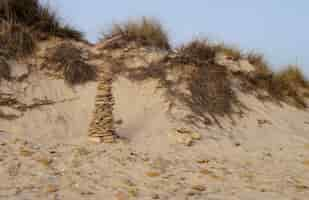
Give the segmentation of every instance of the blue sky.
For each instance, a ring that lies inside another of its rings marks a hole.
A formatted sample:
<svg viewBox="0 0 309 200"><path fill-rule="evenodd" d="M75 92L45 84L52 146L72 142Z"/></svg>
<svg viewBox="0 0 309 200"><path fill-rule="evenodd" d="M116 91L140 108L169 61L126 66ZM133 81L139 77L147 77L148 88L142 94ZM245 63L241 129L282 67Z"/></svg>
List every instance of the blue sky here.
<svg viewBox="0 0 309 200"><path fill-rule="evenodd" d="M309 0L258 0L254 1L242 0L197 0L193 1L167 0L112 0L107 1L101 0L41 0L47 2L56 10L66 23L70 23L86 33L87 38L94 43L97 40L101 32L114 22L120 22L131 18L135 18L141 16L150 16L159 19L168 31L173 44L178 45L195 37L201 37L206 36L212 40L219 41L234 45L246 50L252 49L264 53L272 65L277 69L289 63L297 63L301 66L309 77L309 32L308 22L309 22Z"/></svg>

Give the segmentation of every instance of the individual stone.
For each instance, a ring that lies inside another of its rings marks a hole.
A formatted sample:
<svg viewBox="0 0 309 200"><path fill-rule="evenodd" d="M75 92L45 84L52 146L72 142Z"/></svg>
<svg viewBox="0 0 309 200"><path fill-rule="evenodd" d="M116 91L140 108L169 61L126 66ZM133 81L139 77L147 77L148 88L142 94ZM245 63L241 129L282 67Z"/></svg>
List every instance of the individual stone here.
<svg viewBox="0 0 309 200"><path fill-rule="evenodd" d="M91 136L87 139L89 139L89 141L96 143L101 143L101 138L99 138L101 137Z"/></svg>
<svg viewBox="0 0 309 200"><path fill-rule="evenodd" d="M180 143L184 144L188 146L190 146L194 140L200 140L201 138L201 134L200 134L196 132L192 132L192 131L185 128L178 128L180 129L176 129L174 136L175 136L177 141Z"/></svg>
<svg viewBox="0 0 309 200"><path fill-rule="evenodd" d="M160 173L158 172L152 171L148 171L150 172L146 172L146 175L149 177L156 177L160 176Z"/></svg>
<svg viewBox="0 0 309 200"><path fill-rule="evenodd" d="M59 189L58 190L57 186L53 185L48 185L46 189L46 192L49 193L54 193L58 191Z"/></svg>
<svg viewBox="0 0 309 200"><path fill-rule="evenodd" d="M184 128L180 128L176 130L178 133L185 134L190 132L186 129Z"/></svg>
<svg viewBox="0 0 309 200"><path fill-rule="evenodd" d="M182 136L178 136L177 140L178 142L187 146L191 146L193 142L192 136L191 138L189 135L184 135Z"/></svg>
<svg viewBox="0 0 309 200"><path fill-rule="evenodd" d="M209 160L205 159L200 159L196 161L198 164L204 164L209 163Z"/></svg>
<svg viewBox="0 0 309 200"><path fill-rule="evenodd" d="M125 200L129 199L128 196L129 195L127 195L123 192L119 192L115 195L115 199L118 200Z"/></svg>
<svg viewBox="0 0 309 200"><path fill-rule="evenodd" d="M52 159L51 159L47 157L41 156L37 158L36 157L36 161L42 164L43 166L48 167L52 164Z"/></svg>
<svg viewBox="0 0 309 200"><path fill-rule="evenodd" d="M201 140L201 138L202 138L200 134L196 132L193 132L191 135L192 139L197 140Z"/></svg>
<svg viewBox="0 0 309 200"><path fill-rule="evenodd" d="M201 192L206 190L206 187L202 185L195 185L191 187L193 188L191 189L198 191L200 191Z"/></svg>

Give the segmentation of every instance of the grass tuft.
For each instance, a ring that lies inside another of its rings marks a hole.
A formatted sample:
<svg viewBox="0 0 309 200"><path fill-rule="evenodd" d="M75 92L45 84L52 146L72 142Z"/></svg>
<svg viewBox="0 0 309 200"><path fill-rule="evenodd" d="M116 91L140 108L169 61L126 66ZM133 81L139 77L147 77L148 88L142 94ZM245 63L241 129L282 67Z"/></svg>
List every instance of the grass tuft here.
<svg viewBox="0 0 309 200"><path fill-rule="evenodd" d="M188 57L193 60L207 61L212 59L216 56L216 52L214 48L211 46L210 42L206 39L196 39L184 45L179 48L178 51L182 56L184 56Z"/></svg>
<svg viewBox="0 0 309 200"><path fill-rule="evenodd" d="M223 116L232 112L232 104L235 100L228 77L226 69L222 67L212 63L202 67L196 65L196 69L189 80L189 89L192 95L192 101L195 105L201 107L198 109L204 110L212 114L221 115Z"/></svg>
<svg viewBox="0 0 309 200"><path fill-rule="evenodd" d="M180 47L177 52L179 53L181 63L178 62L179 58L177 58L177 64L189 64L192 71L187 80L189 84L189 90L191 93L191 99L188 104L194 112L200 116L202 116L206 113L224 115L232 113L232 103L236 103L236 99L231 88L227 69L216 64L215 61L216 54L221 52L228 56L233 58L233 60L237 60L241 58L241 52L237 49L223 44L214 44L205 39L195 39L190 42Z"/></svg>
<svg viewBox="0 0 309 200"><path fill-rule="evenodd" d="M49 59L48 57L48 61L53 63L60 64L67 64L67 63L72 61L73 60L80 60L81 58L82 51L71 44L69 43L62 43L56 47L52 49L51 48L51 53ZM56 67L55 71L58 71L58 68ZM53 67L55 67L54 65Z"/></svg>
<svg viewBox="0 0 309 200"><path fill-rule="evenodd" d="M0 25L1 30L0 31L0 45L2 49L2 53L1 51L2 56L9 57L22 57L31 54L35 48L35 42L32 36L32 35L27 28L18 24L2 22Z"/></svg>
<svg viewBox="0 0 309 200"><path fill-rule="evenodd" d="M70 84L79 84L96 79L96 67L86 63L82 57L82 51L73 45L69 43L64 43L51 50L51 54L47 61L48 62L47 66L51 69L57 72L61 71L63 74L65 80Z"/></svg>
<svg viewBox="0 0 309 200"><path fill-rule="evenodd" d="M294 86L295 87L303 87L305 88L309 86L309 84L308 80L304 75L304 74L298 66L293 65L289 65L284 69L276 74L276 77L282 81L290 84Z"/></svg>
<svg viewBox="0 0 309 200"><path fill-rule="evenodd" d="M65 65L63 75L64 73L64 77L67 82L73 85L75 84L79 84L84 83L90 80L95 80L96 78L96 70L95 66L90 65L81 60L73 60Z"/></svg>
<svg viewBox="0 0 309 200"><path fill-rule="evenodd" d="M264 74L268 74L272 72L270 65L268 63L263 55L252 51L253 52L249 52L246 56L246 58L249 62L251 64L256 67L256 69L257 73Z"/></svg>
<svg viewBox="0 0 309 200"><path fill-rule="evenodd" d="M305 99L305 90L309 87L308 81L305 77L302 71L296 66L291 65L286 68L278 72L272 72L269 67L263 69L262 71L258 71L251 75L249 81L252 85L249 89L254 90L259 89L266 90L271 97L280 101L286 102L296 106L300 108L306 108L307 106Z"/></svg>
<svg viewBox="0 0 309 200"><path fill-rule="evenodd" d="M75 29L69 26L63 25L58 18L56 13L46 6L41 5L38 0L2 0L0 4L0 19L6 21L12 21L15 23L17 23L29 28L33 32L37 32L44 33L50 36L55 36L72 39L78 40L82 40L83 34Z"/></svg>
<svg viewBox="0 0 309 200"><path fill-rule="evenodd" d="M141 45L146 46L151 46L163 49L168 49L172 48L170 47L168 35L161 24L155 19L144 17L140 20L133 20L120 24L114 24L109 32L105 33L104 39L106 38L110 38L115 36L119 36L127 42L136 42Z"/></svg>
<svg viewBox="0 0 309 200"><path fill-rule="evenodd" d="M306 104L304 100L304 95L300 93L300 89L307 88L309 87L309 83L299 68L294 66L291 66L277 73L274 73L262 54L260 54L253 52L243 55L239 49L223 44L212 44L206 39L196 39L182 46L178 49L179 56L177 57L177 61L186 64L193 64L197 66L197 70L198 72L192 80L198 80L198 84L193 82L191 90L194 91L196 97L208 103L203 107L207 107L210 105L208 109L215 113L220 113L220 111L228 111L230 104L229 102L222 101L223 97L227 98L231 95L230 90L226 83L228 83L226 72L219 70L214 61L216 54L222 52L236 61L242 58L246 58L256 68L255 72L246 75L245 85L251 90L261 89L267 91L271 97L280 101L289 102L301 108L305 108ZM213 80L209 81L212 77L216 77ZM202 89L199 85L200 84L204 85ZM199 78L200 74L204 77Z"/></svg>
<svg viewBox="0 0 309 200"><path fill-rule="evenodd" d="M217 53L223 53L227 56L233 58L231 59L236 61L242 58L242 56L241 52L238 48L224 44L225 43L215 44L211 43L209 40L205 39L195 39L193 40L187 44L183 45L179 48L178 47L178 52L183 56L187 57L187 58L196 62L197 61L205 61L207 62L213 60L216 56Z"/></svg>
<svg viewBox="0 0 309 200"><path fill-rule="evenodd" d="M213 44L214 51L217 52L221 52L225 54L227 56L233 58L231 59L236 61L242 58L242 55L241 50L234 46L229 45L222 43L214 45Z"/></svg>
<svg viewBox="0 0 309 200"><path fill-rule="evenodd" d="M82 41L84 36L83 37L83 33L77 30L73 27L69 25L65 25L63 26L59 26L59 27L55 29L55 31L54 35L59 37L62 38L66 38L73 39L77 41Z"/></svg>
<svg viewBox="0 0 309 200"><path fill-rule="evenodd" d="M273 83L273 87L274 91L272 92L282 98L286 98L287 97L293 100L292 104L293 103L297 106L302 108L306 108L307 106L306 102L305 101L305 97L302 92L302 89L307 88L308 88L308 81L305 77L302 71L296 66L291 65L286 68L274 74Z"/></svg>

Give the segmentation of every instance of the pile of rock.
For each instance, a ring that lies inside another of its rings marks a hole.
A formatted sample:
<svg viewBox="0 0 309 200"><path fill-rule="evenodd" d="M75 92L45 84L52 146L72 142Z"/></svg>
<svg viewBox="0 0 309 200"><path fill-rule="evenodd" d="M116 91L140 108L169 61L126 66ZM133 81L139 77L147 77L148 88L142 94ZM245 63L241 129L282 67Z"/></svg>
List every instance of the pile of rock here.
<svg viewBox="0 0 309 200"><path fill-rule="evenodd" d="M99 75L99 81L95 103L95 107L94 116L93 120L90 125L89 134L90 140L96 142L111 143L115 141L115 134L113 114L113 110L114 100L112 94L112 79L111 75L105 72L101 72Z"/></svg>

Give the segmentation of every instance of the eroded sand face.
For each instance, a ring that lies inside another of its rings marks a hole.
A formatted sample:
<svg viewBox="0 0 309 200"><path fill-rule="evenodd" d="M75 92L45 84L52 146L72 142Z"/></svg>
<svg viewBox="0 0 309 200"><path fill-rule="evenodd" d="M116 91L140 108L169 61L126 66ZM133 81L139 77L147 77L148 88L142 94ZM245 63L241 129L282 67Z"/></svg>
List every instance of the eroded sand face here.
<svg viewBox="0 0 309 200"><path fill-rule="evenodd" d="M43 104L27 110L13 119L0 119L0 199L64 199L68 200L85 199L114 199L118 200L133 199L173 199L177 200L194 199L283 199L306 199L309 195L309 110L299 110L284 104L282 108L272 103L262 103L252 96L239 94L240 99L249 109L241 116L218 118L223 128L214 125L207 128L184 123L179 118L191 112L183 106L179 105L172 109L176 119L168 113L169 107L164 95L164 90L157 88L158 84L154 79L140 83L133 82L124 77L118 77L113 84L113 93L115 100L114 114L118 133L122 138L117 144L97 144L87 141L88 129L94 108L97 83L93 81L82 86L70 87L61 80L48 79L44 76L33 74L31 81L15 84L14 88L21 92L19 99L28 105L50 99L51 104ZM190 145L179 143L177 136L173 134L177 128L185 128L199 134L201 138L193 141Z"/></svg>

